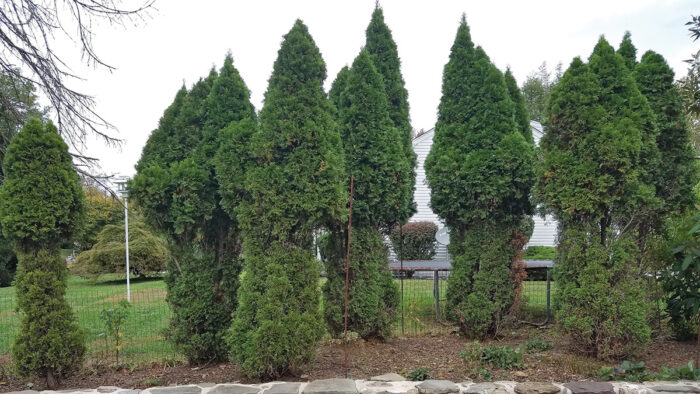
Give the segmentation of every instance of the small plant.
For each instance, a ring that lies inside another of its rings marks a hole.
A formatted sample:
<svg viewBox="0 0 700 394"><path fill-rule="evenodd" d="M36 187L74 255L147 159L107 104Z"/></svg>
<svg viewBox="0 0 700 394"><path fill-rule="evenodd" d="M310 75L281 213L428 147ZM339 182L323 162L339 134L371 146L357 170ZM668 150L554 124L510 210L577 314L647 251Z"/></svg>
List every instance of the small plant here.
<svg viewBox="0 0 700 394"><path fill-rule="evenodd" d="M119 366L119 357L122 347L123 338L122 326L129 313L129 308L132 306L125 300L121 300L117 307L105 309L101 312L101 319L105 326L105 332L99 334L98 337L104 337L107 344L108 350L110 347L109 343L111 340L113 344L112 348L115 352L116 365Z"/></svg>
<svg viewBox="0 0 700 394"><path fill-rule="evenodd" d="M654 376L646 371L644 362L633 363L625 359L619 366L606 367L602 367L596 375L599 379L610 381L614 380L623 381L635 381L640 382L653 380Z"/></svg>
<svg viewBox="0 0 700 394"><path fill-rule="evenodd" d="M488 369L482 368L479 373L482 379L489 382L493 380L493 376L492 375Z"/></svg>
<svg viewBox="0 0 700 394"><path fill-rule="evenodd" d="M516 369L523 367L523 354L525 349L525 345L519 345L515 347L511 346L483 345L477 342L472 342L467 344L465 350L460 351L460 357L466 361L475 361L495 367L503 369Z"/></svg>
<svg viewBox="0 0 700 394"><path fill-rule="evenodd" d="M410 381L423 381L431 378L427 368L423 367L419 367L409 372L406 376L406 378Z"/></svg>
<svg viewBox="0 0 700 394"><path fill-rule="evenodd" d="M527 352L537 352L546 351L552 349L552 345L544 340L541 336L536 336L536 337L528 341L525 345Z"/></svg>
<svg viewBox="0 0 700 394"><path fill-rule="evenodd" d="M676 368L670 368L662 365L662 372L655 375L658 380L688 380L695 381L700 380L700 368L694 368L694 361L690 361L687 365L682 365Z"/></svg>
<svg viewBox="0 0 700 394"><path fill-rule="evenodd" d="M480 362L482 358L483 352L483 345L476 341L465 344L465 349L460 351L459 355L463 360L468 361L473 361Z"/></svg>
<svg viewBox="0 0 700 394"><path fill-rule="evenodd" d="M144 380L144 384L147 386L158 386L162 385L163 381L159 378L154 376L155 377L148 378Z"/></svg>

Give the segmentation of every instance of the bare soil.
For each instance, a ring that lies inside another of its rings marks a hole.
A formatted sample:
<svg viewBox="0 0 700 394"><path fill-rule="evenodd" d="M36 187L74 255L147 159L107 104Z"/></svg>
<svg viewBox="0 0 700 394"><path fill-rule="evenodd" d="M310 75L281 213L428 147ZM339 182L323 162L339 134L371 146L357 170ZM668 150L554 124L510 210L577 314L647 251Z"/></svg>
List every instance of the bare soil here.
<svg viewBox="0 0 700 394"><path fill-rule="evenodd" d="M485 380L480 371L486 368L494 380L537 381L565 382L577 380L594 380L595 374L602 366L613 364L577 354L553 329L523 328L507 332L503 339L482 342L503 345L518 345L537 335L554 345L553 349L537 353L525 354L525 367L517 373L465 362L458 356L468 340L452 332L431 337L395 338L385 342L355 340L348 344L348 370L346 375L342 342L330 341L319 346L316 359L299 374L285 376L278 380L300 381L347 376L354 379L361 379L393 371L406 376L411 370L421 367L427 368L431 378L452 380L456 382ZM100 364L87 364L80 373L61 382L62 389L93 388L100 386L116 386L124 388L141 388L196 383L224 383L229 382L256 383L260 381L246 378L239 370L235 363L224 363L195 367L183 364L142 366L135 369L117 369ZM658 341L639 359L645 362L649 371L658 371L662 365L678 366L695 358L697 346L692 342ZM10 359L0 357L0 392L26 390L30 381L34 390L46 389L45 382L37 379L21 379L10 372Z"/></svg>

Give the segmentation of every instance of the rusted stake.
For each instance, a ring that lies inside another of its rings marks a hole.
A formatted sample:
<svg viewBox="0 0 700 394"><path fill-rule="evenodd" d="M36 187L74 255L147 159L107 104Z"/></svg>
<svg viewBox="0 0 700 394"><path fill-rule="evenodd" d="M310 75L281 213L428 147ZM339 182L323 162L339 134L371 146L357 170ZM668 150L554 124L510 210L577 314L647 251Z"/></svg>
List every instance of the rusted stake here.
<svg viewBox="0 0 700 394"><path fill-rule="evenodd" d="M348 233L347 245L346 262L345 295L344 340L344 359L346 379L348 376L348 365L347 342L347 333L348 311L349 276L349 261L350 253L351 235L352 213L352 208L354 185L354 175L351 173L351 180L349 212Z"/></svg>
<svg viewBox="0 0 700 394"><path fill-rule="evenodd" d="M404 306L404 273L405 275L403 264L403 230L403 224L399 222L400 238L399 249L400 265L400 269L399 273L401 292L401 323L402 335L405 335L405 329Z"/></svg>

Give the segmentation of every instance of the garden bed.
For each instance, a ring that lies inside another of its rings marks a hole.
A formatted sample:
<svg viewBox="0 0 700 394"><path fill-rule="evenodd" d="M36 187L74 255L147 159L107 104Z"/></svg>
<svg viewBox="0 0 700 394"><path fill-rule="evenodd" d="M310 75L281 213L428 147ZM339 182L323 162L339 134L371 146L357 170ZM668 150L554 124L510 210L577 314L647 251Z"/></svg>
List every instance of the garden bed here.
<svg viewBox="0 0 700 394"><path fill-rule="evenodd" d="M425 368L433 379L447 379L457 382L470 380L484 381L481 370L485 368L494 380L537 381L552 381L565 382L577 380L594 380L597 372L605 365L611 365L591 358L574 354L564 341L551 329L520 328L506 333L506 337L499 341L484 341L483 344L518 345L538 336L554 346L549 350L524 354L524 368L510 371L463 361L459 353L469 341L454 333L429 337L395 338L384 343L355 340L349 344L349 378L362 379L389 372L394 372L405 375L417 368ZM258 381L245 378L234 363L211 364L198 368L183 364L167 365L157 364L116 370L103 363L90 362L79 374L63 382L62 388L86 388L110 385L125 388L142 388L153 386L207 382L218 383L233 382L254 383ZM319 347L316 359L297 375L290 374L280 379L289 381L310 380L345 376L343 345L338 341L325 343ZM644 361L649 371L658 371L662 365L675 366L686 363L695 357L696 345L692 342L663 341L654 344L639 360ZM0 367L0 392L25 390L28 381L12 376L1 378L4 368ZM44 382L32 379L34 390L45 389ZM0 359L0 366L9 366L9 358Z"/></svg>

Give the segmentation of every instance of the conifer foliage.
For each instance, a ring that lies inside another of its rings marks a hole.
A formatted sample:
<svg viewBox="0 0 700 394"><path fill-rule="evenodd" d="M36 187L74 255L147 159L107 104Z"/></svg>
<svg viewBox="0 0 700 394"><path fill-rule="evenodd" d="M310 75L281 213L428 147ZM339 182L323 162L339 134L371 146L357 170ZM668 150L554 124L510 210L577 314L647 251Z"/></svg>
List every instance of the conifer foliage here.
<svg viewBox="0 0 700 394"><path fill-rule="evenodd" d="M678 89L674 84L674 75L673 71L661 55L652 51L647 51L635 68L633 74L639 89L648 101L651 109L655 115L659 132L657 142L660 158L658 169L658 177L656 177L656 194L664 203L663 212L682 213L693 206L694 200L693 190L698 181L698 169L695 160L695 153L690 143L690 134L684 118L682 98Z"/></svg>
<svg viewBox="0 0 700 394"><path fill-rule="evenodd" d="M399 133L388 114L388 103L381 76L377 71L367 51L362 49L345 78L346 85L339 98L338 117L345 154L345 166L348 191L350 177L354 175L354 194L352 220L352 238L350 248L350 272L348 330L356 332L364 338L377 337L388 338L398 302L398 291L387 268L388 251L382 240L382 234L387 233L397 221L397 213L401 208L404 196L398 174L406 173L410 165L408 158L404 154ZM332 246L326 267L328 279L324 286L324 312L327 324L333 334L340 334L344 328L345 253L347 249L347 227L343 225L333 230L330 236Z"/></svg>
<svg viewBox="0 0 700 394"><path fill-rule="evenodd" d="M442 95L432 149L426 160L426 174L431 190L431 208L445 221L451 232L450 252L453 257L453 269L448 282L448 314L461 325L462 331L471 336L481 336L496 333L515 300L518 278L522 277L522 265L518 263L525 243L532 229L531 219L530 188L534 181L533 148L520 133L514 118L515 111L503 74L492 64L482 48L473 45L465 17L463 17L451 50L449 61L444 69Z"/></svg>
<svg viewBox="0 0 700 394"><path fill-rule="evenodd" d="M400 178L400 185L403 195L403 202L398 217L401 222L405 222L416 210L413 198L415 179L416 155L413 150L412 139L412 128L410 122L408 96L403 77L400 70L400 61L397 46L393 39L391 31L384 21L383 10L377 4L366 31L366 49L371 56L377 71L381 74L387 97L389 115L399 133L399 138L405 156L409 164L408 168L399 174Z"/></svg>
<svg viewBox="0 0 700 394"><path fill-rule="evenodd" d="M538 170L537 196L553 210L560 222L559 246L554 272L559 288L555 301L558 306L557 319L581 351L602 358L620 358L639 352L650 339L650 330L646 320L646 307L640 279L638 233L635 229L644 213L652 211L657 204L652 179L653 164L658 154L656 147L656 130L648 103L638 90L622 57L602 37L590 57L588 65L576 57L552 93L548 108L549 127L541 143L542 163Z"/></svg>
<svg viewBox="0 0 700 394"><path fill-rule="evenodd" d="M321 86L326 77L325 64L315 43L302 21L298 20L285 36L273 68L260 117L259 130L252 135L249 146L253 161L247 171L246 188L250 198L239 207L238 218L243 231L246 266L239 293L239 305L235 312L230 337L231 353L248 375L270 378L278 377L290 369L297 369L313 357L315 346L323 331L318 282L320 264L313 254L313 232L321 226L330 226L343 216L347 200L344 184L343 157L340 138L332 114L332 106Z"/></svg>
<svg viewBox="0 0 700 394"><path fill-rule="evenodd" d="M67 270L65 264L60 257L59 248L62 243L69 241L83 219L84 197L79 178L72 165L72 161L66 145L51 122L44 124L37 118L32 118L14 138L8 148L4 161L5 180L0 190L0 216L5 236L12 242L18 256L19 263L16 281L18 306L21 313L21 328L11 350L16 369L24 376L33 375L46 378L48 386L54 388L59 380L80 368L85 354L85 335L78 327L72 311L64 298L66 288Z"/></svg>
<svg viewBox="0 0 700 394"><path fill-rule="evenodd" d="M518 130L528 142L534 144L534 142L530 125L530 121L524 98L510 69L507 69L504 76L509 95L514 105L514 117L517 124Z"/></svg>
<svg viewBox="0 0 700 394"><path fill-rule="evenodd" d="M188 92L184 87L178 91L174 100L161 118L158 129L153 132L145 147L137 167L137 173L130 185L130 196L142 211L147 222L167 236L171 249L171 259L166 280L168 287L167 300L173 313L167 336L192 364L227 359L228 353L225 338L237 300L238 277L241 271L240 246L240 235L234 219L231 215L233 201L222 207L216 156L221 145L232 143L226 139L232 134L221 131L235 126L239 122L255 122L255 111L249 100L249 91L234 65L232 57L228 54L219 73L212 70L205 79L200 79Z"/></svg>

